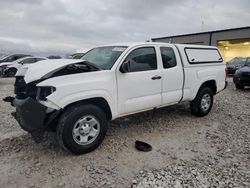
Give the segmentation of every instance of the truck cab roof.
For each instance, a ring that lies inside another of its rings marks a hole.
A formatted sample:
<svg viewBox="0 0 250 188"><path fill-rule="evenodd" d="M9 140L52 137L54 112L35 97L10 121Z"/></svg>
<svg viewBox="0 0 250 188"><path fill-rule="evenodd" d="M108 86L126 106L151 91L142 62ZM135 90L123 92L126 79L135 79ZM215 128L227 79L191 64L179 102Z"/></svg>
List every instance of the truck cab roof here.
<svg viewBox="0 0 250 188"><path fill-rule="evenodd" d="M172 46L187 47L204 48L209 48L214 49L214 48L218 49L216 47L212 46L197 45L189 44L181 44L171 43L155 42L125 42L121 43L118 43L110 44L99 46L97 47L110 46L121 46L134 47L144 45L164 45L162 46L168 45Z"/></svg>

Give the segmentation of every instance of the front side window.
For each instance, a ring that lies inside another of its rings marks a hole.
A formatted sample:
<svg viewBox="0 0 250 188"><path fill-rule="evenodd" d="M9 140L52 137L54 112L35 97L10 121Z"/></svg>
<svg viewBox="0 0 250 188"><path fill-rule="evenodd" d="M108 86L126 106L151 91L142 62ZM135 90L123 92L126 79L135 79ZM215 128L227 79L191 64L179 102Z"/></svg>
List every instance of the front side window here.
<svg viewBox="0 0 250 188"><path fill-rule="evenodd" d="M102 69L109 70L111 69L116 61L119 57L125 50L128 47L124 46L107 46L105 47L101 47L95 48L87 52L81 59L85 60L98 67Z"/></svg>
<svg viewBox="0 0 250 188"><path fill-rule="evenodd" d="M175 54L172 48L168 47L162 47L160 48L161 54L163 65L164 68L168 68L175 67L176 65L176 59Z"/></svg>
<svg viewBox="0 0 250 188"><path fill-rule="evenodd" d="M158 69L157 68L157 62L155 48L153 47L144 47L133 50L129 55L128 55L125 61L129 61L129 72L145 71Z"/></svg>

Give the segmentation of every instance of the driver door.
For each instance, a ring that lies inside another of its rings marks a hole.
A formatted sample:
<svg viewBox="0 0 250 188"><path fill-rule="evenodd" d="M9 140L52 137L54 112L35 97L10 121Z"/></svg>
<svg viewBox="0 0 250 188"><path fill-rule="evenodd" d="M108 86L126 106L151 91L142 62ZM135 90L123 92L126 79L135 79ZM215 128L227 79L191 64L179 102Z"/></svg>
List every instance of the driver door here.
<svg viewBox="0 0 250 188"><path fill-rule="evenodd" d="M157 62L156 50L155 47L148 46L150 47L140 47L133 50L128 54L124 62L129 62L129 69L123 74L119 69L117 73L118 91L118 108L119 114L124 115L128 114L147 110L152 109L161 105L162 103L161 99L162 81L162 72L158 68L159 66Z"/></svg>

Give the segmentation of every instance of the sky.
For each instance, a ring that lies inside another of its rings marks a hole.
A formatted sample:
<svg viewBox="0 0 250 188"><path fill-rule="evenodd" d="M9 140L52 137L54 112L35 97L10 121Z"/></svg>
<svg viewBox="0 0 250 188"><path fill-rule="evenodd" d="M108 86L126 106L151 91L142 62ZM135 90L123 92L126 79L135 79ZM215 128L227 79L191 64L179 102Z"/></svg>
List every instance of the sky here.
<svg viewBox="0 0 250 188"><path fill-rule="evenodd" d="M204 21L203 31L215 30L249 26L250 24L250 0L211 0L207 1L201 0L0 0L0 53L24 53L50 55L56 55L69 54L78 51L85 51L93 47L105 44L124 42L145 41L155 37L201 32L202 30L202 21Z"/></svg>

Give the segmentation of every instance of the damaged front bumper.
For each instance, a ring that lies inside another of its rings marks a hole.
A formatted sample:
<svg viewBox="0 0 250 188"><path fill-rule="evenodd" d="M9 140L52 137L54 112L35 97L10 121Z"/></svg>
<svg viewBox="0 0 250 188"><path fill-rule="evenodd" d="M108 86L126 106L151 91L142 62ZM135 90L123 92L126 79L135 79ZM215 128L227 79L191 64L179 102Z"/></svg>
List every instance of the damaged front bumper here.
<svg viewBox="0 0 250 188"><path fill-rule="evenodd" d="M12 114L16 120L17 120L20 125L25 131L32 132L39 130L41 130L45 128L44 126L46 115L46 113L47 107L41 104L36 100L29 97L25 99L14 99L12 102L13 104L16 108L16 112L12 113Z"/></svg>
<svg viewBox="0 0 250 188"><path fill-rule="evenodd" d="M15 89L14 93L17 95L15 97L9 96L3 99L4 101L9 103L16 108L16 111L11 114L17 120L20 125L22 129L36 136L36 133L47 131L55 130L54 122L56 122L58 116L60 115L61 109L50 101L46 99L47 95L52 94L47 92L47 90L43 91L46 93L41 93L41 89L41 88L36 87L37 82L33 82L28 84L26 84L23 76L16 76ZM41 100L41 94L43 95L44 100Z"/></svg>

